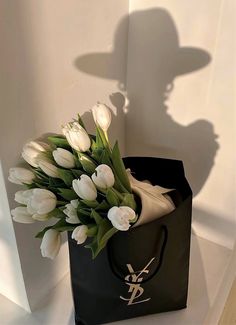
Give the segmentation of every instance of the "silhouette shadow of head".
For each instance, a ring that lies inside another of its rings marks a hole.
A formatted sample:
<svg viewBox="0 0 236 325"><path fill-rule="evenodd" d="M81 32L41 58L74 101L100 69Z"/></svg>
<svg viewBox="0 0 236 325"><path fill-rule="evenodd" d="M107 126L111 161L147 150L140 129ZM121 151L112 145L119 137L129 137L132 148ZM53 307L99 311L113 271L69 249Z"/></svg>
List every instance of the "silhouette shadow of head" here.
<svg viewBox="0 0 236 325"><path fill-rule="evenodd" d="M176 77L196 71L206 66L210 61L210 55L204 50L193 47L180 47L177 30L172 18L166 10L158 8L134 12L122 19L115 34L114 41L114 50L110 53L89 53L75 59L75 66L82 72L102 78L117 80L119 89L124 90L125 81L121 75L119 64L124 45L124 30L129 22L128 69L126 90L129 101L129 106L127 112L126 135L126 147L128 155L144 155L180 159L184 161L187 176L192 186L195 195L200 191L207 179L213 165L218 145L212 123L206 120L198 120L186 126L174 120L167 111L166 101L169 97L173 88L173 82Z"/></svg>

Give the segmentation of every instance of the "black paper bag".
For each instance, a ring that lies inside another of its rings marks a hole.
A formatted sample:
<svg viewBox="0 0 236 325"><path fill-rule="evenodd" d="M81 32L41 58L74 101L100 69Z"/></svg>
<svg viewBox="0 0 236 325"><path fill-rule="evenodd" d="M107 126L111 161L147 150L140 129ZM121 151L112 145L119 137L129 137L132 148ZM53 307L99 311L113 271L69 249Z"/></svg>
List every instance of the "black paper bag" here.
<svg viewBox="0 0 236 325"><path fill-rule="evenodd" d="M167 159L138 157L129 157L124 159L125 166L131 169L136 179L141 180L149 180L153 185L157 184L164 187L177 189L171 195L176 207L174 211L145 225L131 228L128 232L118 232L110 239L107 246L93 261L90 250L78 245L71 237L72 233L68 232L70 260L71 280L75 311L75 323L88 325L101 324L144 315L186 308L188 284L191 225L192 193L184 174L183 165L181 161Z"/></svg>

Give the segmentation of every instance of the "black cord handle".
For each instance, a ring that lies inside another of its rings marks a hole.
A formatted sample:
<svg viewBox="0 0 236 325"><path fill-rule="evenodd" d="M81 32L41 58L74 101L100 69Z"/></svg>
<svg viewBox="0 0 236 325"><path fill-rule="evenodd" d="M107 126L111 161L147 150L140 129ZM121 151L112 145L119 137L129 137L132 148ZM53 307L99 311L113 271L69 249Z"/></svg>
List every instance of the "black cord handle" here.
<svg viewBox="0 0 236 325"><path fill-rule="evenodd" d="M118 268L116 264L114 268L114 264L115 264L112 258L111 245L108 245L107 250L109 264L112 271L115 276L123 282L128 283L134 284L141 283L139 284L144 283L152 279L157 273L160 269L163 261L164 253L166 246L166 245L168 238L168 230L166 226L162 224L161 228L163 232L164 236L160 254L160 258L156 268L154 272L148 277L142 280L141 278L136 278L136 281L130 280L126 280L125 278L127 275L124 276L123 274L121 275L118 271L117 272ZM154 259L154 258L146 265L147 268L148 264L149 266ZM134 273L130 273L130 276L134 275L138 272L132 272Z"/></svg>

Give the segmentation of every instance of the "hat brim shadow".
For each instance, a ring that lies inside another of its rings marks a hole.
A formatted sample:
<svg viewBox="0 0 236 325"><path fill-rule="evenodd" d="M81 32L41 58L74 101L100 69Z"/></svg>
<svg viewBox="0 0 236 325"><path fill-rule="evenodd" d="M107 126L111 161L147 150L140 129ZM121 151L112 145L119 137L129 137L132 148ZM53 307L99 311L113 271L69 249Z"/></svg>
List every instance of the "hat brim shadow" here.
<svg viewBox="0 0 236 325"><path fill-rule="evenodd" d="M172 53L168 55L168 62L167 66L169 71L175 76L179 76L193 72L203 68L210 62L211 58L209 54L204 50L192 47L179 47ZM112 53L99 53L94 53L86 54L78 57L74 62L74 64L78 70L87 74L96 76L101 78L108 79L119 80L120 73L120 69L116 63L116 56Z"/></svg>

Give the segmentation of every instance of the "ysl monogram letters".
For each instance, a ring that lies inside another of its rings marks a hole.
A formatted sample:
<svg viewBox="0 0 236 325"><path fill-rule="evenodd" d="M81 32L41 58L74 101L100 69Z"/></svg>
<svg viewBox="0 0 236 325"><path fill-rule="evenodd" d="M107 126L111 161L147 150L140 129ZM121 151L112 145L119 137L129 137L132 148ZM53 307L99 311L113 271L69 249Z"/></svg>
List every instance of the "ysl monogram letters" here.
<svg viewBox="0 0 236 325"><path fill-rule="evenodd" d="M140 298L144 293L144 289L145 288L141 287L141 283L143 280L143 274L148 274L149 272L148 268L155 258L154 256L148 263L141 271L134 271L133 266L132 268L131 264L127 264L127 269L128 267L129 274L125 276L125 279L126 283L129 287L128 293L130 293L131 294L129 298L127 298L120 296L120 300L121 299L128 302L127 305L132 305L149 301L152 298L148 298L141 300L137 298ZM130 283L131 280L134 283Z"/></svg>

